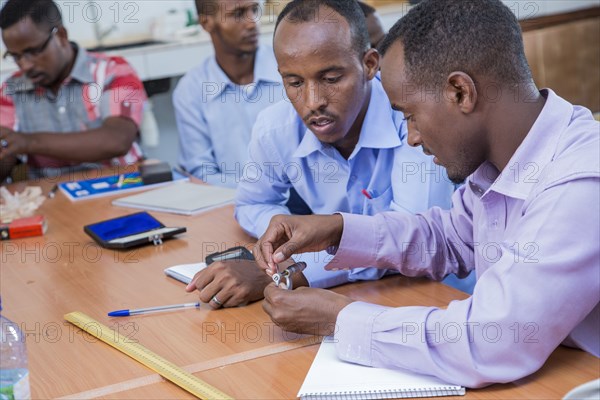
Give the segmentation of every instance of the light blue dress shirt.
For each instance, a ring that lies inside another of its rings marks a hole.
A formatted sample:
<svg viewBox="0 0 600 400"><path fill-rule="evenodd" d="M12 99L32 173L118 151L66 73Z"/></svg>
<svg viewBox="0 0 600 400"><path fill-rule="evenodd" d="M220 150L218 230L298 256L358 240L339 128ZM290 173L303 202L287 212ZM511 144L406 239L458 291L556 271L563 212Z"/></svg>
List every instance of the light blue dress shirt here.
<svg viewBox="0 0 600 400"><path fill-rule="evenodd" d="M239 182L247 155L247 146L250 139L253 125L259 112L283 99L284 91L272 48L261 45L256 54L253 84L240 86L232 82L218 64L214 55L208 58L199 66L191 70L181 79L174 92L173 101L180 140L179 149L179 164L192 174L208 183L223 186L235 187Z"/></svg>
<svg viewBox="0 0 600 400"><path fill-rule="evenodd" d="M382 211L395 210L412 213L424 211L433 206L449 208L454 187L447 177L444 169L435 165L431 157L424 155L420 148L412 148L406 143L407 133L402 114L393 110L378 77L372 80L372 90L370 102L357 145L347 161L333 146L321 143L304 124L289 101L284 100L260 113L255 124L249 147L249 158L237 193L235 215L241 226L250 234L257 237L265 232L272 217L279 214L291 214L285 205L292 186L315 214L329 214L337 212L372 215ZM296 261L305 260L309 266L304 272L312 287L329 287L355 280L378 279L386 272L372 268L333 272L324 271L323 267L331 258L324 252L295 256ZM369 193L372 199L363 194L363 189Z"/></svg>

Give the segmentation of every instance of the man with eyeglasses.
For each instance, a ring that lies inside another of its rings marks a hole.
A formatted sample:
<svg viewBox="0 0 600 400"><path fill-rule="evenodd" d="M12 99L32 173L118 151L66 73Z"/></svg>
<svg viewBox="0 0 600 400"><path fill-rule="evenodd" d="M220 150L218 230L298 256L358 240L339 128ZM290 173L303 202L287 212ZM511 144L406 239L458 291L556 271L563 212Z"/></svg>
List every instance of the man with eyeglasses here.
<svg viewBox="0 0 600 400"><path fill-rule="evenodd" d="M140 161L142 154L136 142L146 96L141 82L131 67L121 58L87 52L69 40L58 6L52 0L35 0L31 1L9 0L0 12L0 25L3 41L7 49L4 58L12 58L20 70L4 83L0 95L0 182L5 180L19 160L28 163L29 178L54 176L75 170L130 164Z"/></svg>

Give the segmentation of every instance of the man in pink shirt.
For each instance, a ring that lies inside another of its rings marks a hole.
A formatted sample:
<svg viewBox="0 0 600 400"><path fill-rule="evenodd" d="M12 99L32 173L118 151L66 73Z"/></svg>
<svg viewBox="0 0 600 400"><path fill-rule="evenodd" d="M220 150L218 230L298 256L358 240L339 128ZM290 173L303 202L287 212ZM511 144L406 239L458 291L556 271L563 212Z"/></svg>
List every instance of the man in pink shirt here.
<svg viewBox="0 0 600 400"><path fill-rule="evenodd" d="M9 0L0 11L0 26L7 51L3 58L13 58L20 70L3 84L0 95L0 182L9 174L19 159L28 163L30 178L47 175L54 176L75 169L132 164L141 159L142 153L136 142L146 97L143 85L132 68L122 58L87 52L69 40L59 9L52 0L35 0L31 1Z"/></svg>
<svg viewBox="0 0 600 400"><path fill-rule="evenodd" d="M292 331L335 336L338 357L346 361L370 366L407 369L436 376L448 382L474 388L519 379L537 371L560 344L578 348L600 357L600 127L587 109L570 104L549 89L537 90L524 54L521 32L514 14L499 0L428 0L415 7L391 29L382 46L382 81L393 107L403 112L408 121L409 143L434 156L437 163L446 167L451 180L467 183L454 193L452 210L433 209L415 216L391 212L372 216L338 214L331 216L275 217L255 248L261 267L272 274L280 263L295 253L327 249L334 257L325 269L341 269L367 265L396 270L407 276L426 276L436 279L463 269L475 270L478 280L472 297L451 303L444 309L433 307L386 307L356 301L323 289L301 288L290 292L271 285L266 289L264 308L277 325Z"/></svg>

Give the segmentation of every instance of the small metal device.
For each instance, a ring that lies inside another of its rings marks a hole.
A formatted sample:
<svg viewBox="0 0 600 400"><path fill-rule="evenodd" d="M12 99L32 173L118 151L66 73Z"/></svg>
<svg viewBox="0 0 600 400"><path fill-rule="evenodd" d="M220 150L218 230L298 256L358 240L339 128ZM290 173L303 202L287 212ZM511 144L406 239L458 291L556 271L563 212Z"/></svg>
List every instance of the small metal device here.
<svg viewBox="0 0 600 400"><path fill-rule="evenodd" d="M292 275L298 272L302 272L307 266L305 262L297 262L289 267L281 273L277 273L272 276L274 282L279 288L280 283L284 282L286 290L291 290L293 287Z"/></svg>

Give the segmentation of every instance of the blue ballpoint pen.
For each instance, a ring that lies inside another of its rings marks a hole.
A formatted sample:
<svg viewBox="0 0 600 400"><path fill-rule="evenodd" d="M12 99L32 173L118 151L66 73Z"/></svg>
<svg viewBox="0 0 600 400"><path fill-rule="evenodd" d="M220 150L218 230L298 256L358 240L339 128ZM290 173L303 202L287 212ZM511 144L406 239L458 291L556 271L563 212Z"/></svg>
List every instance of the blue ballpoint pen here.
<svg viewBox="0 0 600 400"><path fill-rule="evenodd" d="M155 312L171 310L183 308L192 308L190 307L199 308L201 303L197 302L195 303L188 303L172 305L161 306L145 308L137 309L128 309L113 311L108 313L108 317L120 317L137 315Z"/></svg>

